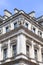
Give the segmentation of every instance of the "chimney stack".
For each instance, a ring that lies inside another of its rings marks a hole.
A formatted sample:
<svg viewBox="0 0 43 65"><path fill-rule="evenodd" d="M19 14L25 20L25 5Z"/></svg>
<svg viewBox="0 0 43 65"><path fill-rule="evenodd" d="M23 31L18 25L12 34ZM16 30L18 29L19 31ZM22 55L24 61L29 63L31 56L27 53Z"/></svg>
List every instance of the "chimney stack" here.
<svg viewBox="0 0 43 65"><path fill-rule="evenodd" d="M14 11L15 14L19 12L19 10L15 8Z"/></svg>
<svg viewBox="0 0 43 65"><path fill-rule="evenodd" d="M4 12L4 16L9 17L13 14L12 13L5 9Z"/></svg>
<svg viewBox="0 0 43 65"><path fill-rule="evenodd" d="M35 11L33 11L29 13L29 16L34 17L35 17Z"/></svg>

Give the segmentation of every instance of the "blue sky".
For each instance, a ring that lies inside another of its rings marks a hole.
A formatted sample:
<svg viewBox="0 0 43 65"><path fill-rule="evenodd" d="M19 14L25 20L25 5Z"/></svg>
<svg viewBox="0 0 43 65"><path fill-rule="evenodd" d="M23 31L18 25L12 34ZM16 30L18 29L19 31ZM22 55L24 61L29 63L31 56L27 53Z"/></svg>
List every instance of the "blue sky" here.
<svg viewBox="0 0 43 65"><path fill-rule="evenodd" d="M13 14L14 12L13 8L14 9L15 8L23 10L28 13L34 10L36 13L36 15L37 17L43 15L43 0L0 0L0 15L4 15L4 11L3 13L4 9L6 9L12 12Z"/></svg>

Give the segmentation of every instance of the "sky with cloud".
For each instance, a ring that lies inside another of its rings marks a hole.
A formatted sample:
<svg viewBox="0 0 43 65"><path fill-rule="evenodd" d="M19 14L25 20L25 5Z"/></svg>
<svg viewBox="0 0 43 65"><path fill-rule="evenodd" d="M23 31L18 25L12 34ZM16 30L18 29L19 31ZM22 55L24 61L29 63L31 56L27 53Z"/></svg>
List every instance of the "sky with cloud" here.
<svg viewBox="0 0 43 65"><path fill-rule="evenodd" d="M34 10L36 13L36 15L37 17L43 15L43 0L0 0L0 15L4 15L4 11L3 13L4 9L6 9L12 12L13 14L14 10L13 9L15 8L23 10L28 13Z"/></svg>

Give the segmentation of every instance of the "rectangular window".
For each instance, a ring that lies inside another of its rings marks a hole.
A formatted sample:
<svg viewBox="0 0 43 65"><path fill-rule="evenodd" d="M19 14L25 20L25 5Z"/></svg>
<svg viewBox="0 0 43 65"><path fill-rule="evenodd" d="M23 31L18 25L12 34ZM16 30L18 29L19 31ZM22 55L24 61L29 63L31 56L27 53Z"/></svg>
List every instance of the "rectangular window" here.
<svg viewBox="0 0 43 65"><path fill-rule="evenodd" d="M9 26L6 27L6 32L9 32L10 28L9 30Z"/></svg>
<svg viewBox="0 0 43 65"><path fill-rule="evenodd" d="M0 33L1 35L1 31L0 29Z"/></svg>
<svg viewBox="0 0 43 65"><path fill-rule="evenodd" d="M33 33L35 33L35 27L33 27L32 30Z"/></svg>
<svg viewBox="0 0 43 65"><path fill-rule="evenodd" d="M3 49L3 59L5 60L7 57L7 48Z"/></svg>
<svg viewBox="0 0 43 65"><path fill-rule="evenodd" d="M0 28L0 34L2 34L2 28Z"/></svg>
<svg viewBox="0 0 43 65"><path fill-rule="evenodd" d="M37 49L34 50L35 56L35 60L37 60Z"/></svg>
<svg viewBox="0 0 43 65"><path fill-rule="evenodd" d="M40 31L38 31L38 34L41 38L42 36L42 32Z"/></svg>
<svg viewBox="0 0 43 65"><path fill-rule="evenodd" d="M42 54L42 63L43 61L43 52Z"/></svg>
<svg viewBox="0 0 43 65"><path fill-rule="evenodd" d="M12 48L13 52L13 56L16 56L16 45L13 45Z"/></svg>
<svg viewBox="0 0 43 65"><path fill-rule="evenodd" d="M17 22L14 23L14 28L18 27L17 26Z"/></svg>
<svg viewBox="0 0 43 65"><path fill-rule="evenodd" d="M29 58L29 47L30 46L26 45L26 54Z"/></svg>
<svg viewBox="0 0 43 65"><path fill-rule="evenodd" d="M27 29L28 27L28 23L25 23L26 27Z"/></svg>

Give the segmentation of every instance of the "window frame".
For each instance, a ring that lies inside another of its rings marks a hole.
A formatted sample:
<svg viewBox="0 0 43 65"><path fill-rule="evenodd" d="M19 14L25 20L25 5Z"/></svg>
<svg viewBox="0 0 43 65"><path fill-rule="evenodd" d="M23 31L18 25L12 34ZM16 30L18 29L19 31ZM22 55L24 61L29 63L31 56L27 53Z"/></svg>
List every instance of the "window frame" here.
<svg viewBox="0 0 43 65"><path fill-rule="evenodd" d="M10 30L10 25L9 25L4 28L6 28L6 32L9 32Z"/></svg>
<svg viewBox="0 0 43 65"><path fill-rule="evenodd" d="M17 28L17 22L12 23L14 24L14 29ZM16 25L15 26L15 24L16 24Z"/></svg>
<svg viewBox="0 0 43 65"><path fill-rule="evenodd" d="M28 29L29 23L26 22L25 25L26 29L27 27Z"/></svg>
<svg viewBox="0 0 43 65"><path fill-rule="evenodd" d="M34 48L34 53L36 62L38 59L38 49L36 48ZM37 55L35 51L35 49L37 51Z"/></svg>
<svg viewBox="0 0 43 65"><path fill-rule="evenodd" d="M29 48L30 48L28 44L26 44L26 54L28 58L29 56ZM28 47L28 52L27 49L27 45Z"/></svg>
<svg viewBox="0 0 43 65"><path fill-rule="evenodd" d="M42 36L42 31L38 30L38 34L41 38Z"/></svg>
<svg viewBox="0 0 43 65"><path fill-rule="evenodd" d="M42 53L42 63L43 61L43 51Z"/></svg>
<svg viewBox="0 0 43 65"><path fill-rule="evenodd" d="M36 31L36 27L34 26L32 26L32 32L35 33ZM34 28L34 29L33 30L33 28Z"/></svg>
<svg viewBox="0 0 43 65"><path fill-rule="evenodd" d="M26 49L26 56L29 57L30 57L30 52L31 44L30 40L27 39L26 42L26 46L30 47L29 48L29 49L28 53Z"/></svg>
<svg viewBox="0 0 43 65"><path fill-rule="evenodd" d="M12 51L12 55L14 58L17 54L17 48L17 44L12 44ZM16 52L13 52L14 50L13 51L13 46L16 46L16 51L15 49Z"/></svg>
<svg viewBox="0 0 43 65"><path fill-rule="evenodd" d="M8 50L6 46L4 49L3 47L3 60L6 60L7 58L7 56ZM6 48L6 52L4 51Z"/></svg>

